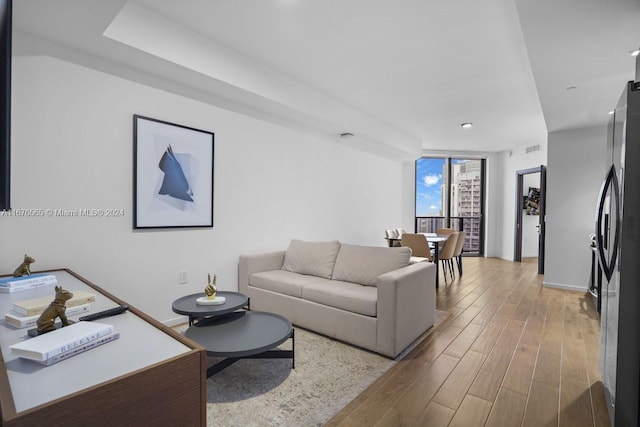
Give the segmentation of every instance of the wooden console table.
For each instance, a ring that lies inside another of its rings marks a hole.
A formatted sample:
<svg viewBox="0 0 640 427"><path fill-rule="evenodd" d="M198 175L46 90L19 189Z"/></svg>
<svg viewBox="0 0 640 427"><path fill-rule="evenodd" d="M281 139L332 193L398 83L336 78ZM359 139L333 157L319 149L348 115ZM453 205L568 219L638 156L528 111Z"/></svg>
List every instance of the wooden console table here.
<svg viewBox="0 0 640 427"><path fill-rule="evenodd" d="M128 304L131 309L123 314L99 320L113 325L115 330L120 331L120 338L50 366L44 366L16 357L7 346L26 338L27 329L17 329L0 323L0 424L5 427L75 425L108 426L172 425L189 426L206 426L206 353L204 348L179 334ZM69 290L84 290L96 294L96 301L91 303L91 312L100 311L126 303L67 269L46 271L55 275L60 285ZM54 294L53 285L36 289L0 295L0 316L10 311L13 302Z"/></svg>

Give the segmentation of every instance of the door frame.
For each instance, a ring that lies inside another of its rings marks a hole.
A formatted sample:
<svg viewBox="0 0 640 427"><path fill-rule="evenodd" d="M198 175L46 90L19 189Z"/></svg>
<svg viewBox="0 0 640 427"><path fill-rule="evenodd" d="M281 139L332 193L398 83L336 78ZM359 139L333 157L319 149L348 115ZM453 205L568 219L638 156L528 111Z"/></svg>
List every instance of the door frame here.
<svg viewBox="0 0 640 427"><path fill-rule="evenodd" d="M526 169L516 171L516 211L514 229L514 262L521 262L522 258L522 226L523 216L522 212L523 208L523 191L524 175L540 173L540 206L539 225L540 229L538 243L538 274L544 274L545 239L546 201L546 166L542 165L537 167Z"/></svg>

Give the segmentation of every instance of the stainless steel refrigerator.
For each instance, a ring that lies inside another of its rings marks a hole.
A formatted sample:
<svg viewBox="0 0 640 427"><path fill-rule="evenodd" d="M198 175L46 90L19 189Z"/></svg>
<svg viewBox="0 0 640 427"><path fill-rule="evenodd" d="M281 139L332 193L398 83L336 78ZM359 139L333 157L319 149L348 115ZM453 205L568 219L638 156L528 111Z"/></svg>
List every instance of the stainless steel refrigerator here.
<svg viewBox="0 0 640 427"><path fill-rule="evenodd" d="M607 402L612 425L619 427L640 426L640 83L628 82L608 126L607 156L608 169L600 191L596 214L596 237L599 263L603 273L601 319L601 343L600 364Z"/></svg>

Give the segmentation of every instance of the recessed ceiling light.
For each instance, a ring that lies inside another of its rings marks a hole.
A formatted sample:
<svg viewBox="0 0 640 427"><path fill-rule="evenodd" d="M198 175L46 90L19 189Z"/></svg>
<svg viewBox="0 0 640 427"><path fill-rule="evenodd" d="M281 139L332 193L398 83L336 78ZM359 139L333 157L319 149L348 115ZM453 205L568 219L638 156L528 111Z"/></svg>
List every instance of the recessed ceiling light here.
<svg viewBox="0 0 640 427"><path fill-rule="evenodd" d="M607 113L609 115L613 115L614 114L614 110L612 110Z"/></svg>
<svg viewBox="0 0 640 427"><path fill-rule="evenodd" d="M629 52L629 54L633 57L635 57L639 55L640 53L640 48L638 49L636 49Z"/></svg>
<svg viewBox="0 0 640 427"><path fill-rule="evenodd" d="M469 122L465 122L460 125L461 127L467 129L473 127L473 123Z"/></svg>

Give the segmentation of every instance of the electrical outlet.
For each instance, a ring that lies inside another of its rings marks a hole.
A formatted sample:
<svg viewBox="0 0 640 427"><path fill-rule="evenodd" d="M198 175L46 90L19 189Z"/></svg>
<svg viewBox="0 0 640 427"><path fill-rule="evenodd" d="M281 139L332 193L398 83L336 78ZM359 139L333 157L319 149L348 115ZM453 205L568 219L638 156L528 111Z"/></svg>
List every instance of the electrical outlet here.
<svg viewBox="0 0 640 427"><path fill-rule="evenodd" d="M187 272L185 271L180 271L179 274L179 284L186 284L188 283Z"/></svg>

